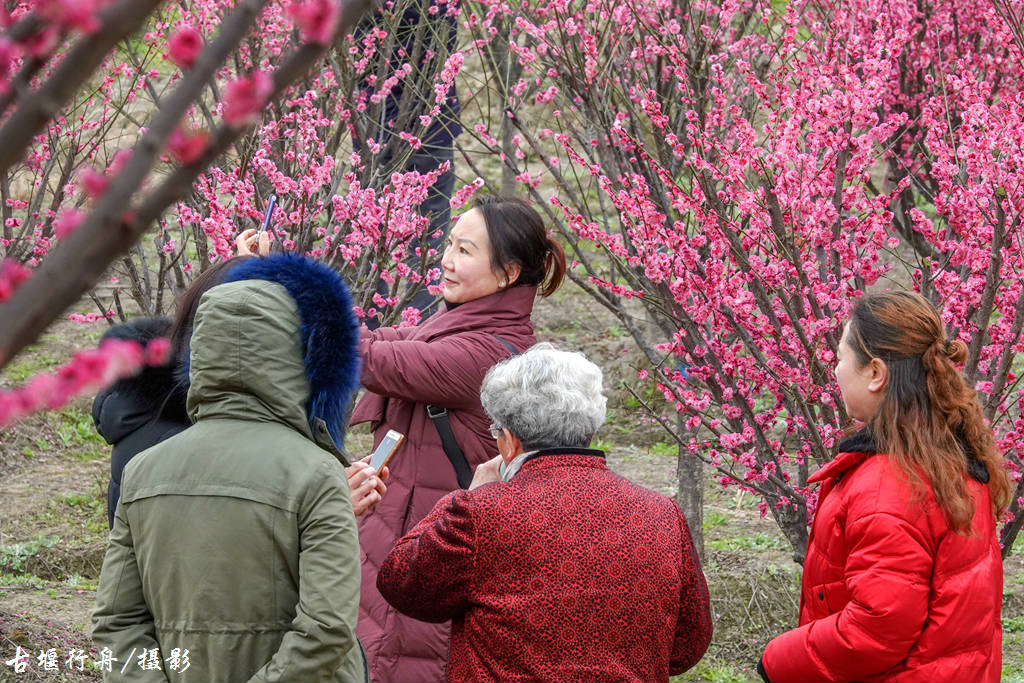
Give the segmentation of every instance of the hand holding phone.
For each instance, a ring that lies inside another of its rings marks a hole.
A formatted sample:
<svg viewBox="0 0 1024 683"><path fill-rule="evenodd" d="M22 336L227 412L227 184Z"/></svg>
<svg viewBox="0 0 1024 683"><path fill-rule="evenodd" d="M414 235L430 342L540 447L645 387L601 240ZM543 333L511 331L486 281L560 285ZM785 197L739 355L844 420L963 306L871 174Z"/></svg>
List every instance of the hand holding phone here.
<svg viewBox="0 0 1024 683"><path fill-rule="evenodd" d="M369 465L375 472L379 472L382 468L388 464L405 438L403 434L394 430L389 430L372 454Z"/></svg>
<svg viewBox="0 0 1024 683"><path fill-rule="evenodd" d="M358 517L371 511L381 501L387 490L384 481L388 472L385 468L377 474L369 465L370 455L366 457L346 467L346 472L351 500L354 513Z"/></svg>

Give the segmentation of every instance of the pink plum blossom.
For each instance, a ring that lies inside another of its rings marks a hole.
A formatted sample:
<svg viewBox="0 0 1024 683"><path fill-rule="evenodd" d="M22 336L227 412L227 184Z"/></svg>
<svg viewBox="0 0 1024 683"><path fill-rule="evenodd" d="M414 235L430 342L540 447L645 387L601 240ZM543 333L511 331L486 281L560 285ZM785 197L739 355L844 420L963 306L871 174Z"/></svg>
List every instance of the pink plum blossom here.
<svg viewBox="0 0 1024 683"><path fill-rule="evenodd" d="M199 160L203 155L209 142L209 134L205 131L191 131L187 133L180 127L176 127L168 139L167 145L168 149L178 161L184 165L189 165Z"/></svg>
<svg viewBox="0 0 1024 683"><path fill-rule="evenodd" d="M304 41L324 45L330 44L341 14L341 6L339 0L294 0L288 7L288 14L295 23Z"/></svg>
<svg viewBox="0 0 1024 683"><path fill-rule="evenodd" d="M259 119L260 113L273 90L273 80L270 74L264 71L256 70L246 77L239 78L225 86L223 96L224 105L223 114L224 119L227 124L234 127L241 127L253 123Z"/></svg>
<svg viewBox="0 0 1024 683"><path fill-rule="evenodd" d="M173 34L168 41L168 58L182 70L190 69L204 48L203 35L193 25L184 25Z"/></svg>
<svg viewBox="0 0 1024 683"><path fill-rule="evenodd" d="M15 261L8 259L4 259L0 264L0 303L6 301L22 283L31 277L31 271Z"/></svg>
<svg viewBox="0 0 1024 683"><path fill-rule="evenodd" d="M79 180L85 193L90 197L95 199L102 195L106 191L108 184L108 180L106 176L92 167L86 167L79 173Z"/></svg>
<svg viewBox="0 0 1024 683"><path fill-rule="evenodd" d="M153 340L146 349L133 341L111 339L103 342L99 348L77 352L68 363L51 374L38 375L23 386L12 390L0 390L0 427L5 427L23 416L41 410L54 410L66 405L72 398L98 389L135 372L148 362L155 363L166 360L168 345L167 339Z"/></svg>
<svg viewBox="0 0 1024 683"><path fill-rule="evenodd" d="M86 218L85 214L73 208L64 208L57 216L54 220L53 225L54 233L58 239L64 239L77 229Z"/></svg>

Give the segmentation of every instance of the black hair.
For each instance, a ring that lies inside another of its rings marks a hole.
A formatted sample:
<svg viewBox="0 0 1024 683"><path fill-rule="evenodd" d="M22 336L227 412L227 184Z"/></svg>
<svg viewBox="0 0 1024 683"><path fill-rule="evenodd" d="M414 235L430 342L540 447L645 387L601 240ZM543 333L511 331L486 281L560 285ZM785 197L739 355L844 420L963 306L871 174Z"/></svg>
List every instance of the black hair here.
<svg viewBox="0 0 1024 683"><path fill-rule="evenodd" d="M215 286L223 283L228 270L238 264L254 258L252 255L241 255L220 261L211 265L193 280L189 287L181 294L176 303L176 316L170 329L171 357L177 361L183 361L188 349L196 312L201 298L204 293Z"/></svg>
<svg viewBox="0 0 1024 683"><path fill-rule="evenodd" d="M488 196L476 199L473 207L481 211L491 246L491 268L497 272L506 272L510 265L519 265L520 273L513 286L526 285L538 286L540 296L550 296L561 284L567 271L564 250L546 231L542 217L529 203L519 198L502 196Z"/></svg>

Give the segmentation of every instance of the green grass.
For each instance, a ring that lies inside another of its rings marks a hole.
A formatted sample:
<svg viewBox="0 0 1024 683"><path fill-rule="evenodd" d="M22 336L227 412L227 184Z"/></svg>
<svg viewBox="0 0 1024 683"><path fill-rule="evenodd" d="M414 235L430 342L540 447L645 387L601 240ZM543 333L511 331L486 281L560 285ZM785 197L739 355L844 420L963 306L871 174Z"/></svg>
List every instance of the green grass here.
<svg viewBox="0 0 1024 683"><path fill-rule="evenodd" d="M66 587L74 590L95 591L98 586L98 579L92 579L84 577L78 574L72 574L65 579L63 583Z"/></svg>
<svg viewBox="0 0 1024 683"><path fill-rule="evenodd" d="M8 588L23 587L27 587L40 589L46 586L47 582L43 579L31 574L16 574L4 572L0 572L0 585ZM0 588L0 597L6 592Z"/></svg>
<svg viewBox="0 0 1024 683"><path fill-rule="evenodd" d="M90 448L90 449L70 451L70 455L77 460L81 462L86 462L109 457L109 451L101 448Z"/></svg>
<svg viewBox="0 0 1024 683"><path fill-rule="evenodd" d="M69 494L59 499L59 503L67 506L87 515L86 526L92 531L103 531L107 530L105 511L105 498L101 501L94 492L80 494ZM96 520L104 522L97 526Z"/></svg>
<svg viewBox="0 0 1024 683"><path fill-rule="evenodd" d="M60 359L52 352L43 350L38 347L31 347L19 354L18 358L5 367L0 378L5 379L14 384L21 384L39 373L56 368L60 363Z"/></svg>
<svg viewBox="0 0 1024 683"><path fill-rule="evenodd" d="M706 681L712 683L746 683L753 679L733 665L728 663L705 658L690 670L679 676L670 678L671 683L681 683L691 681Z"/></svg>
<svg viewBox="0 0 1024 683"><path fill-rule="evenodd" d="M90 448L80 453L75 453L75 457L81 460L90 460L105 455L106 442L97 432L91 414L79 407L70 407L62 410L56 415L58 425L56 431L58 445L66 449L85 446L101 446L101 448Z"/></svg>
<svg viewBox="0 0 1024 683"><path fill-rule="evenodd" d="M1019 682L1024 681L1024 661L1009 662L1005 661L1004 662L1001 679L1006 683Z"/></svg>
<svg viewBox="0 0 1024 683"><path fill-rule="evenodd" d="M718 528L723 527L728 523L729 519L728 515L720 511L705 507L703 514L703 528L705 532Z"/></svg>
<svg viewBox="0 0 1024 683"><path fill-rule="evenodd" d="M1024 615L1016 615L1014 616L1004 616L1002 619L1002 626L1005 633L1024 633Z"/></svg>
<svg viewBox="0 0 1024 683"><path fill-rule="evenodd" d="M91 579L77 574L73 574L58 582L46 580L33 574L17 574L0 572L0 595L1 599L6 589L19 588L30 588L44 591L52 597L56 597L61 588L78 591L95 591L98 586L98 579Z"/></svg>
<svg viewBox="0 0 1024 683"><path fill-rule="evenodd" d="M662 442L658 441L650 446L650 452L655 455L666 457L678 457L678 444L674 442Z"/></svg>
<svg viewBox="0 0 1024 683"><path fill-rule="evenodd" d="M752 536L746 535L715 539L706 539L706 546L718 550L754 550L761 551L773 549L782 550L787 547L783 538L758 532Z"/></svg>
<svg viewBox="0 0 1024 683"><path fill-rule="evenodd" d="M68 494L49 500L47 507L36 514L35 519L46 523L85 529L91 535L105 537L109 532L106 509L107 497L107 481L105 476L96 475L88 488L82 491Z"/></svg>
<svg viewBox="0 0 1024 683"><path fill-rule="evenodd" d="M0 569L4 572L21 572L26 561L38 554L41 549L53 547L61 542L60 537L52 537L39 532L32 540L12 544L0 545Z"/></svg>

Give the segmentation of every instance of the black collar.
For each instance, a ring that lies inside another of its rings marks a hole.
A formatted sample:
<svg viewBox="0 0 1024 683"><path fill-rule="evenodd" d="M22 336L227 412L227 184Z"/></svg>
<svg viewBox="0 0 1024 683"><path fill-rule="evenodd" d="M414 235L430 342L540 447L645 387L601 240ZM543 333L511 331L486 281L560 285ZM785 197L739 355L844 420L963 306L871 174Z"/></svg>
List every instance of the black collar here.
<svg viewBox="0 0 1024 683"><path fill-rule="evenodd" d="M978 459L970 445L963 436L958 434L957 441L964 455L967 473L974 479L983 484L988 484L990 477L986 464ZM856 433L844 439L839 445L839 452L858 452L877 453L878 450L874 436L869 427L865 427Z"/></svg>
<svg viewBox="0 0 1024 683"><path fill-rule="evenodd" d="M524 464L529 461L537 458L552 455L579 455L597 457L605 460L605 455L604 451L597 449L574 447L552 447L548 448L539 449L528 455L523 461Z"/></svg>

